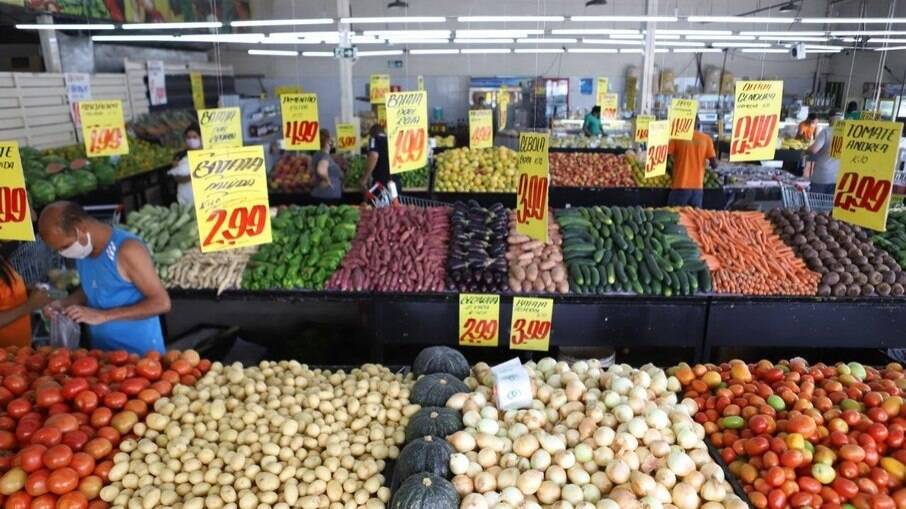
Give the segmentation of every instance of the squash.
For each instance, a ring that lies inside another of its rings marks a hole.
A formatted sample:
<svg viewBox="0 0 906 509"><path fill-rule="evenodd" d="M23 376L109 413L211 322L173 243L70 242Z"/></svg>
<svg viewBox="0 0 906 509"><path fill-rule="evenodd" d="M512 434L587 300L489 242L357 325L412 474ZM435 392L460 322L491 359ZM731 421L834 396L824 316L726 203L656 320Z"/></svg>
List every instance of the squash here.
<svg viewBox="0 0 906 509"><path fill-rule="evenodd" d="M463 425L460 412L451 408L441 407L423 407L410 417L409 421L405 429L405 441L407 443L417 438L432 435L439 437L446 437L462 429Z"/></svg>
<svg viewBox="0 0 906 509"><path fill-rule="evenodd" d="M390 509L459 509L460 497L451 482L439 476L428 473L420 473L408 477L400 486L391 499Z"/></svg>
<svg viewBox="0 0 906 509"><path fill-rule="evenodd" d="M411 390L410 397L410 402L423 406L433 406L440 407L445 406L448 399L454 394L462 392L467 394L471 390L459 379L452 375L444 373L432 373L424 376L415 382Z"/></svg>
<svg viewBox="0 0 906 509"><path fill-rule="evenodd" d="M411 441L402 449L396 463L398 479L406 479L414 474L428 472L446 478L450 477L449 463L450 457L453 452L452 446L443 438L428 435Z"/></svg>
<svg viewBox="0 0 906 509"><path fill-rule="evenodd" d="M470 372L470 367L468 362L461 352L446 346L433 346L424 349L418 354L413 363L413 371L417 376L426 374L437 373L447 373L453 375L462 380L466 378Z"/></svg>

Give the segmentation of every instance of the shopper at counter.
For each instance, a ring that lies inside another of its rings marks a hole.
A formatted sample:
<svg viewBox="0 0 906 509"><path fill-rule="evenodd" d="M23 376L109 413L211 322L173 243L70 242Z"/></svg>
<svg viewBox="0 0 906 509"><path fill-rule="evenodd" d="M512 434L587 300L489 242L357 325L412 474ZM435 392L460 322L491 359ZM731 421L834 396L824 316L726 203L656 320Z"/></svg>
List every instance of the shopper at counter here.
<svg viewBox="0 0 906 509"><path fill-rule="evenodd" d="M804 141L810 142L814 141L818 122L816 113L809 113L806 119L799 123L796 137Z"/></svg>
<svg viewBox="0 0 906 509"><path fill-rule="evenodd" d="M837 110L832 110L829 115L829 125L818 133L814 142L807 150L807 156L809 160L814 162L814 168L810 178L810 191L817 193L833 194L835 190L837 175L839 168L839 160L831 157L830 152L832 136L832 127L835 122L840 119Z"/></svg>
<svg viewBox="0 0 906 509"><path fill-rule="evenodd" d="M139 238L125 231L102 223L86 214L77 203L61 201L50 204L43 209L38 222L40 234L48 246L58 251L62 256L76 260L76 266L82 286L64 299L51 302L44 309L46 315L62 312L72 320L89 325L92 348L106 349L123 349L140 354L152 351L164 352L163 336L158 316L169 311L171 307L170 299L158 276L148 250Z"/></svg>
<svg viewBox="0 0 906 509"><path fill-rule="evenodd" d="M858 105L856 101L851 101L846 105L844 120L860 120L860 114L858 110Z"/></svg>
<svg viewBox="0 0 906 509"><path fill-rule="evenodd" d="M342 175L339 167L331 156L331 150L334 144L330 132L326 129L320 129L320 143L321 149L312 157L311 166L314 170L315 185L311 192L311 196L325 202L333 202L337 201L341 198L342 190Z"/></svg>
<svg viewBox="0 0 906 509"><path fill-rule="evenodd" d="M704 194L703 189L705 170L705 162L709 163L712 169L717 169L717 163L713 140L706 134L699 130L699 124L696 119L696 129L691 140L682 140L670 139L668 153L673 159L673 175L672 188L668 196L668 206L687 206L702 207Z"/></svg>
<svg viewBox="0 0 906 509"><path fill-rule="evenodd" d="M401 181L399 175L391 175L390 170L389 157L388 138L384 130L379 124L375 123L369 131L370 137L364 174L361 183L363 190L367 192L373 183L379 183L386 188L389 187L389 183L394 182L397 194L402 190Z"/></svg>
<svg viewBox="0 0 906 509"><path fill-rule="evenodd" d="M595 105L589 113L585 116L582 129L584 134L587 136L600 136L603 134L601 118L600 119L601 110L600 106Z"/></svg>
<svg viewBox="0 0 906 509"><path fill-rule="evenodd" d="M22 347L30 345L32 336L31 319L31 314L50 302L51 298L47 292L41 289L32 289L28 291L23 279L8 261L8 257L14 250L18 243L12 242L0 242L0 347L15 346Z"/></svg>
<svg viewBox="0 0 906 509"><path fill-rule="evenodd" d="M187 151L182 151L177 155L175 164L168 174L172 176L177 183L177 200L180 205L190 205L194 202ZM202 140L200 132L200 126L196 123L191 123L184 131L184 138L186 146L188 150L196 150L202 148Z"/></svg>

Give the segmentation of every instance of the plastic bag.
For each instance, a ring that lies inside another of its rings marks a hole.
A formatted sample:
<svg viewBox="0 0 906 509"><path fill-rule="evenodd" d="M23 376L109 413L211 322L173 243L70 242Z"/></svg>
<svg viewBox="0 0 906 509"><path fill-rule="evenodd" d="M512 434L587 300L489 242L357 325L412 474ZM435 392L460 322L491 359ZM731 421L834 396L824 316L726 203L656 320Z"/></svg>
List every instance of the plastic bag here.
<svg viewBox="0 0 906 509"><path fill-rule="evenodd" d="M62 313L56 313L51 317L50 336L50 345L55 348L62 347L69 349L78 349L80 342L80 328L78 324Z"/></svg>

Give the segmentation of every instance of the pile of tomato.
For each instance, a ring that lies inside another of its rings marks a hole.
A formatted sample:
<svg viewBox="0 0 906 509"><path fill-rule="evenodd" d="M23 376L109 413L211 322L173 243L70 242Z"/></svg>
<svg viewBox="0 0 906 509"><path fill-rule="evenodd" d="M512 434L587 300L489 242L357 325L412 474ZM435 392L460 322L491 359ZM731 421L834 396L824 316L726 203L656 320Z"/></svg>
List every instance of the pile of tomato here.
<svg viewBox="0 0 906 509"><path fill-rule="evenodd" d="M906 509L906 449L903 442L906 425L906 407L901 396L906 388L906 374L900 364L891 364L879 370L853 363L828 366L823 364L809 365L801 358L775 364L764 360L754 364L733 361L719 365L680 365L674 372L684 387L686 396L697 402L696 421L702 424L711 441L720 451L730 470L741 482L753 506L759 509L806 508L819 509Z"/></svg>
<svg viewBox="0 0 906 509"><path fill-rule="evenodd" d="M169 352L163 356L153 352L142 358L123 351L104 352L93 350L40 349L0 347L0 505L6 509L67 509L104 508L108 505L98 498L122 438L129 435L136 423L141 422L157 399L170 394L175 384L192 384L210 368L210 362L199 358L197 351Z"/></svg>

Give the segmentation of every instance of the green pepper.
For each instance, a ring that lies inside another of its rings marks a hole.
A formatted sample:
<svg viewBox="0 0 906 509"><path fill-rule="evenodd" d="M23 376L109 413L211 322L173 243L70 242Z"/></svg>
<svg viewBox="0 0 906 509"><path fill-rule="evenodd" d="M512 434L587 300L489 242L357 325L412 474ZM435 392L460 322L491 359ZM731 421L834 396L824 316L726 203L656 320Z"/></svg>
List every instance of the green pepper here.
<svg viewBox="0 0 906 509"><path fill-rule="evenodd" d="M745 424L745 420L739 416L728 416L720 419L719 422L719 427L726 429L738 429L742 428Z"/></svg>
<svg viewBox="0 0 906 509"><path fill-rule="evenodd" d="M775 394L770 396L766 400L767 404L777 411L781 411L785 409L785 403L783 399Z"/></svg>

